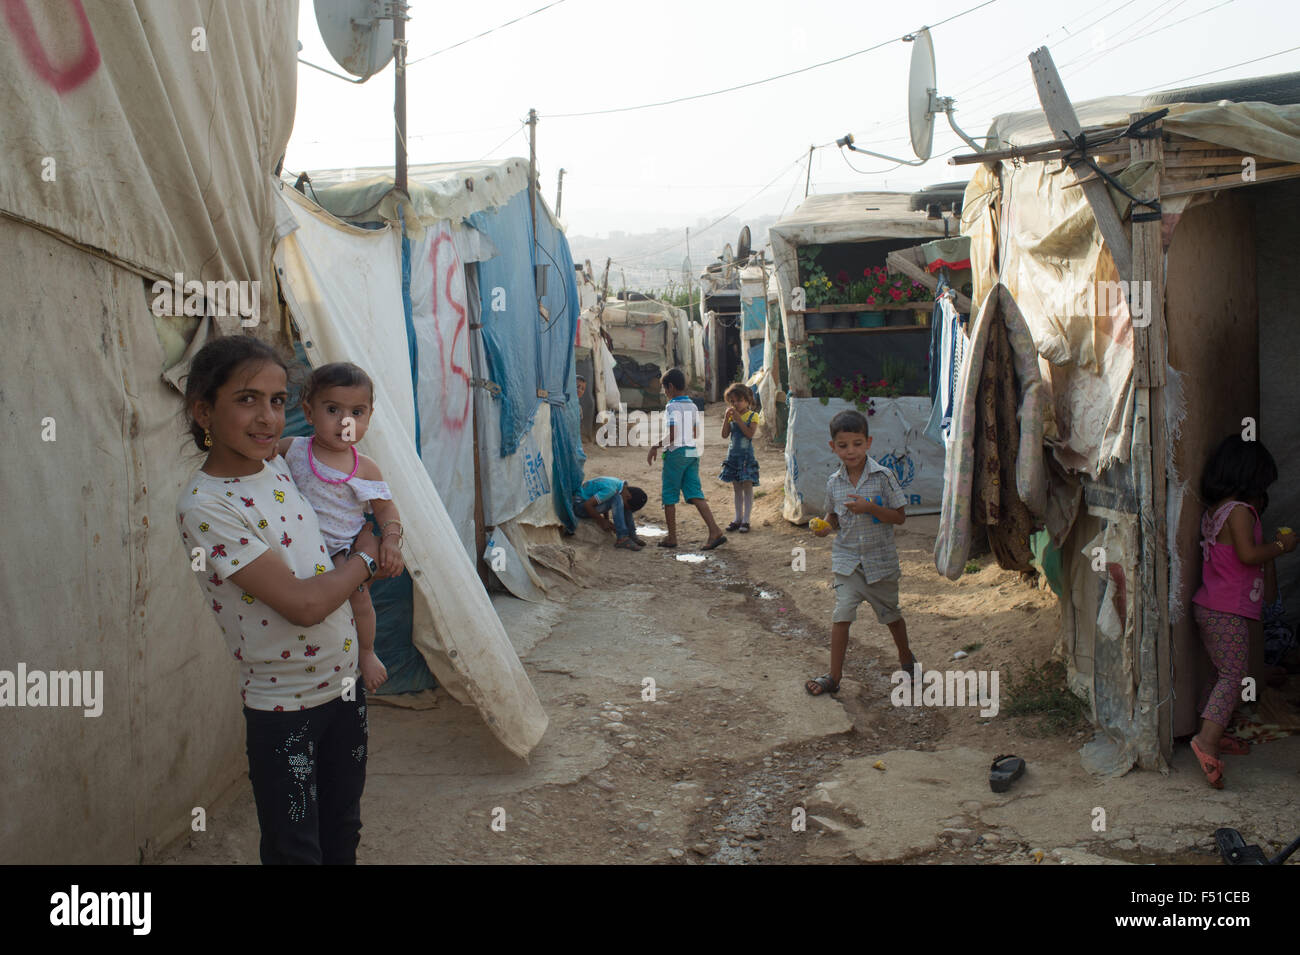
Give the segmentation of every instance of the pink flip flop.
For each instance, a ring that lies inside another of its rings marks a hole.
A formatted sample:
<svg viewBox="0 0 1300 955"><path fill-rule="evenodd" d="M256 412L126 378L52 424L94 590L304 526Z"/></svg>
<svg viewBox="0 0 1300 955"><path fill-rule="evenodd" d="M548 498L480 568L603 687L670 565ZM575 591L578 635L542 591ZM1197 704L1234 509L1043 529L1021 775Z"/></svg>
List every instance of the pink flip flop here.
<svg viewBox="0 0 1300 955"><path fill-rule="evenodd" d="M1223 789L1223 761L1210 756L1204 751L1193 736L1191 743L1191 747L1210 786L1216 789Z"/></svg>

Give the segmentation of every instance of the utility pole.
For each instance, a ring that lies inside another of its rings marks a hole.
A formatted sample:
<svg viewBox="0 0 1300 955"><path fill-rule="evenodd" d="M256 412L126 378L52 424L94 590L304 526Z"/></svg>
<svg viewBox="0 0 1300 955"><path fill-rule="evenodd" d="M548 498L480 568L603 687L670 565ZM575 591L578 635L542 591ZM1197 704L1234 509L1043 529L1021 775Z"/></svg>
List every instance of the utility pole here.
<svg viewBox="0 0 1300 955"><path fill-rule="evenodd" d="M530 211L533 241L536 242L536 185L537 181L536 158L536 130L538 119L535 109L530 109L528 114L530 163L529 168L529 189Z"/></svg>
<svg viewBox="0 0 1300 955"><path fill-rule="evenodd" d="M565 168L560 168L558 176L557 195L555 213L557 219L561 216L563 180L565 173Z"/></svg>
<svg viewBox="0 0 1300 955"><path fill-rule="evenodd" d="M395 189L405 195L408 189L406 134L406 51L405 24L409 7L403 0L394 0L391 5L393 25L393 39L395 66L395 88L394 111L396 129Z"/></svg>
<svg viewBox="0 0 1300 955"><path fill-rule="evenodd" d="M804 198L807 198L809 192L810 184L811 164L815 148L814 144L810 146L807 164L805 190Z"/></svg>

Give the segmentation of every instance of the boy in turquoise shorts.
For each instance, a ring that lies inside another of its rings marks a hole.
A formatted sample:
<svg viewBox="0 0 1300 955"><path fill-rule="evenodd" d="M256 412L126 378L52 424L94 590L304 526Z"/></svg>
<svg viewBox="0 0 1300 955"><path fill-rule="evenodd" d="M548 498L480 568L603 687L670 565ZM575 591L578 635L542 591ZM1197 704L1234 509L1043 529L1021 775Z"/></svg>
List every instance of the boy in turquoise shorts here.
<svg viewBox="0 0 1300 955"><path fill-rule="evenodd" d="M674 367L662 376L662 384L668 400L665 410L668 434L662 474L662 500L668 532L658 546L672 548L677 546L675 515L675 507L680 497L696 507L707 526L709 537L702 549L711 551L727 541L714 518L702 490L699 475L699 413L693 401L685 395L685 381L683 373ZM662 442L650 448L646 459L651 466L660 448L665 446Z"/></svg>

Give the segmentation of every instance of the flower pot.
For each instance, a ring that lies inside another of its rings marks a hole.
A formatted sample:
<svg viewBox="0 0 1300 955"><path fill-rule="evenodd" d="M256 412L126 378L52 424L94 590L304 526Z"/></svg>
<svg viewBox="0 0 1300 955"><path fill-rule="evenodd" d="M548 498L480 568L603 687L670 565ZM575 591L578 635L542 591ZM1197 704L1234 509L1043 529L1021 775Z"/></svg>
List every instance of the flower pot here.
<svg viewBox="0 0 1300 955"><path fill-rule="evenodd" d="M844 329L853 327L854 320L852 313L837 313L832 316L831 328Z"/></svg>
<svg viewBox="0 0 1300 955"><path fill-rule="evenodd" d="M907 311L894 310L887 313L886 324L891 327L906 326L910 326L914 324L913 312Z"/></svg>
<svg viewBox="0 0 1300 955"><path fill-rule="evenodd" d="M886 316L884 312L880 311L866 311L856 313L855 320L856 327L863 328L871 328L884 326L886 322Z"/></svg>
<svg viewBox="0 0 1300 955"><path fill-rule="evenodd" d="M804 317L805 331L809 332L826 330L830 325L829 316L824 314L806 313Z"/></svg>

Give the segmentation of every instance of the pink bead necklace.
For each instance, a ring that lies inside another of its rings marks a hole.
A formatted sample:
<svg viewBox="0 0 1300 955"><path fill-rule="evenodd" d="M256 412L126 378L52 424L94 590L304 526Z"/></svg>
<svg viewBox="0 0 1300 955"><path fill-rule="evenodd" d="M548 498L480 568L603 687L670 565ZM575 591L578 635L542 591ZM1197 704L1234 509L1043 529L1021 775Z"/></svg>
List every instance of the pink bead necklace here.
<svg viewBox="0 0 1300 955"><path fill-rule="evenodd" d="M308 456L309 465L313 474L321 481L331 484L341 484L348 483L356 474L359 468L359 455L355 444L351 448L354 458L353 470L343 479L331 479L322 475L315 467L313 450L315 434L309 439Z"/></svg>

